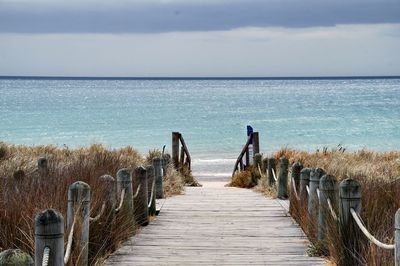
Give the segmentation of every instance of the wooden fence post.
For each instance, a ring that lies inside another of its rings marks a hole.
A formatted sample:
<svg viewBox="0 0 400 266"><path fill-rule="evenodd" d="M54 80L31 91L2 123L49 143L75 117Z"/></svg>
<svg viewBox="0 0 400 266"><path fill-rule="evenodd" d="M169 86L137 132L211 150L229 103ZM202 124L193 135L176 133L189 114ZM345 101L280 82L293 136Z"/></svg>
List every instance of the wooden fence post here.
<svg viewBox="0 0 400 266"><path fill-rule="evenodd" d="M76 265L88 265L89 237L89 229L90 207L90 201L91 197L90 192L90 186L84 182L78 181L69 186L68 195L68 204L67 221L68 235L70 231L73 223L75 219L75 212L80 208L79 212L77 214L81 223L79 227L81 231L79 243L80 244L79 261Z"/></svg>
<svg viewBox="0 0 400 266"><path fill-rule="evenodd" d="M259 133L257 132L253 132L252 134L253 136L252 135L253 140L252 138L253 142L252 140L253 146L253 156L254 156L259 153L260 153L259 137Z"/></svg>
<svg viewBox="0 0 400 266"><path fill-rule="evenodd" d="M357 214L360 214L361 210L361 187L359 182L353 179L348 178L344 180L340 183L339 190L339 213L340 229L341 237L343 240L343 244L342 251L343 255L342 261L346 263L346 265L358 265L357 254L361 253L361 250L359 238L361 233L358 227L351 214L350 209L354 209Z"/></svg>
<svg viewBox="0 0 400 266"><path fill-rule="evenodd" d="M300 172L300 195L301 203L302 207L305 207L305 209L309 209L307 208L308 200L308 195L306 187L309 185L311 168L303 168Z"/></svg>
<svg viewBox="0 0 400 266"><path fill-rule="evenodd" d="M163 159L159 158L154 158L153 161L154 171L156 183L155 188L155 197L156 199L160 199L164 197L163 192Z"/></svg>
<svg viewBox="0 0 400 266"><path fill-rule="evenodd" d="M124 199L123 204L119 213L123 213L122 214L127 221L132 227L132 231L135 227L134 210L133 199L132 180L132 176L129 170L125 168L121 169L117 172L117 195L118 201L116 202L120 202L121 198L121 192L125 189Z"/></svg>
<svg viewBox="0 0 400 266"><path fill-rule="evenodd" d="M277 197L281 199L287 199L288 197L288 193L287 188L288 184L288 167L289 161L287 157L285 156L284 156L280 158L280 168L278 182L278 190Z"/></svg>
<svg viewBox="0 0 400 266"><path fill-rule="evenodd" d="M176 169L179 169L179 149L180 133L178 132L172 132L172 161Z"/></svg>
<svg viewBox="0 0 400 266"><path fill-rule="evenodd" d="M152 216L156 215L156 195L155 174L155 170L153 165L150 165L146 167L147 180L148 190L148 202L151 202L150 206L148 210L150 216ZM154 188L153 185L153 180L154 182Z"/></svg>
<svg viewBox="0 0 400 266"><path fill-rule="evenodd" d="M297 214L293 212L298 212L298 207L300 203L298 201L295 195L295 191L297 192L299 191L300 181L300 171L302 170L303 166L299 161L295 163L292 166L291 180L293 180L291 183L291 191L290 196L291 194L291 199L289 207L289 212L293 215L297 215Z"/></svg>
<svg viewBox="0 0 400 266"><path fill-rule="evenodd" d="M323 169L319 168L315 168L310 171L309 195L308 200L308 206L309 223L310 221L309 228L309 232L312 238L315 239L317 238L317 233L316 226L317 228L318 206L318 198L317 189L319 189L319 183L320 179L325 173Z"/></svg>
<svg viewBox="0 0 400 266"><path fill-rule="evenodd" d="M262 161L262 169L261 167L263 174L267 175L265 174L267 174L268 164L268 158L264 158Z"/></svg>
<svg viewBox="0 0 400 266"><path fill-rule="evenodd" d="M331 175L325 175L320 179L319 190L320 190L318 220L318 240L321 244L324 249L327 249L326 235L329 217L332 219L328 203L328 198L331 203L333 210L336 210L337 204L337 181L335 177Z"/></svg>
<svg viewBox="0 0 400 266"><path fill-rule="evenodd" d="M44 157L40 157L38 160L38 165L37 163L38 171L39 176L44 178L48 176L48 162L46 158Z"/></svg>
<svg viewBox="0 0 400 266"><path fill-rule="evenodd" d="M268 175L267 173L268 181L268 186L270 187L274 186L275 182L275 180L273 176L272 170L273 168L276 174L276 165L275 158L271 157L272 158L268 158Z"/></svg>
<svg viewBox="0 0 400 266"><path fill-rule="evenodd" d="M0 265L9 266L30 266L34 265L34 262L30 255L19 249L7 249L9 250L5 250L0 253Z"/></svg>
<svg viewBox="0 0 400 266"><path fill-rule="evenodd" d="M145 226L149 224L148 197L148 191L147 178L146 169L141 166L134 169L133 182L133 187L136 194L136 192L138 187L141 186L137 196L134 200L134 206L135 206L134 210L136 223L140 225Z"/></svg>
<svg viewBox="0 0 400 266"><path fill-rule="evenodd" d="M395 217L395 266L400 266L400 210L399 208L396 212Z"/></svg>
<svg viewBox="0 0 400 266"><path fill-rule="evenodd" d="M110 235L112 231L112 227L115 216L115 210L117 206L117 197L116 184L115 180L112 176L108 175L104 175L99 178L99 179L102 184L104 193L105 194L107 195L105 201L105 218L101 220L105 221L105 233ZM111 240L110 243L111 245Z"/></svg>
<svg viewBox="0 0 400 266"><path fill-rule="evenodd" d="M44 250L47 246L49 249L48 265L64 265L64 219L62 215L57 211L53 209L46 209L36 215L35 220L35 265L40 266L42 265Z"/></svg>

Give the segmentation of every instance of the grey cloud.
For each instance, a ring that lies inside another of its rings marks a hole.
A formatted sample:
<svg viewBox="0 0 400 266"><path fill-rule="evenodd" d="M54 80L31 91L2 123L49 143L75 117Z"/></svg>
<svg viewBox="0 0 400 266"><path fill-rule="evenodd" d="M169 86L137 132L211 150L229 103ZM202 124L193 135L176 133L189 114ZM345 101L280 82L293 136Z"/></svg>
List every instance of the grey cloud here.
<svg viewBox="0 0 400 266"><path fill-rule="evenodd" d="M73 2L69 4L55 5L48 2L19 2L15 3L0 1L0 32L21 33L155 33L177 31L203 31L226 30L242 27L261 27L272 26L294 28L299 27L332 26L340 24L400 23L400 1L394 0L373 1L369 0L330 0L326 1L316 0L305 0L301 1L293 0L252 0L212 2L171 2L167 3L147 2L126 2L117 6L109 5L80 5Z"/></svg>

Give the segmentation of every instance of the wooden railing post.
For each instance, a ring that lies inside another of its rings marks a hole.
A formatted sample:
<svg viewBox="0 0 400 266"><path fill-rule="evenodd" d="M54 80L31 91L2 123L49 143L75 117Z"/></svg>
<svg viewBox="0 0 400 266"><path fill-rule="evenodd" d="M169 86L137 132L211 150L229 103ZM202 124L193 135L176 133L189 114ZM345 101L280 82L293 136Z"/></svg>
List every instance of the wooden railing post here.
<svg viewBox="0 0 400 266"><path fill-rule="evenodd" d="M178 132L172 132L172 161L176 169L179 169L179 149L180 133Z"/></svg>
<svg viewBox="0 0 400 266"><path fill-rule="evenodd" d="M319 189L319 183L320 179L325 173L323 169L319 168L316 168L311 170L310 175L309 192L308 203L308 212L310 224L309 225L309 232L314 240L315 239L317 238L317 233L316 226L317 228L318 206L318 198L317 189Z"/></svg>
<svg viewBox="0 0 400 266"><path fill-rule="evenodd" d="M273 176L272 169L276 172L276 163L275 158L271 157L272 158L268 158L268 169L267 173L268 181L268 186L270 187L274 186L275 182L275 180Z"/></svg>
<svg viewBox="0 0 400 266"><path fill-rule="evenodd" d="M267 175L265 174L267 174L268 164L268 158L264 158L262 161L262 169L261 167L263 174Z"/></svg>
<svg viewBox="0 0 400 266"><path fill-rule="evenodd" d="M117 202L121 202L121 196L122 190L125 190L123 203L121 208L119 212L126 220L126 223L130 225L131 225L132 232L133 231L135 227L134 210L133 199L132 180L132 176L129 170L125 168L121 169L117 172Z"/></svg>
<svg viewBox="0 0 400 266"><path fill-rule="evenodd" d="M46 158L45 157L41 157L38 159L38 163L37 165L38 169L38 173L40 177L44 177L42 178L48 177L48 172L49 174L48 167L48 162Z"/></svg>
<svg viewBox="0 0 400 266"><path fill-rule="evenodd" d="M156 215L156 197L155 177L155 170L153 165L150 165L146 167L147 180L148 192L148 202L151 202L150 206L148 210L150 216L152 216ZM153 180L154 182L154 188L153 185ZM151 190L154 189L154 191Z"/></svg>
<svg viewBox="0 0 400 266"><path fill-rule="evenodd" d="M399 208L396 212L395 217L395 266L400 266L400 210Z"/></svg>
<svg viewBox="0 0 400 266"><path fill-rule="evenodd" d="M46 209L36 215L35 220L35 265L40 266L42 265L44 250L46 247L49 248L49 254L48 265L64 265L64 219L62 215L57 211L53 209Z"/></svg>
<svg viewBox="0 0 400 266"><path fill-rule="evenodd" d="M301 203L302 207L305 207L305 209L309 209L307 208L308 200L308 195L306 187L309 186L310 176L311 169L309 168L303 168L300 172L300 195Z"/></svg>
<svg viewBox="0 0 400 266"><path fill-rule="evenodd" d="M81 223L79 227L81 231L79 242L80 245L79 258L77 265L88 265L89 237L89 229L90 207L90 201L91 197L90 192L90 186L84 182L78 181L69 186L68 195L68 203L67 222L68 234L70 231L75 218L75 213L79 208L79 212L77 214Z"/></svg>
<svg viewBox="0 0 400 266"><path fill-rule="evenodd" d="M141 166L134 169L133 182L133 190L136 192L140 184L140 188L137 196L134 200L134 206L135 206L134 210L136 223L140 225L145 226L149 224L148 198L148 191L147 176L146 169Z"/></svg>
<svg viewBox="0 0 400 266"><path fill-rule="evenodd" d="M0 265L9 266L30 266L34 265L34 262L30 255L23 251L19 249L7 249L9 250L5 250L0 253Z"/></svg>
<svg viewBox="0 0 400 266"><path fill-rule="evenodd" d="M337 204L337 181L335 177L331 175L324 175L320 180L319 186L320 194L319 201L318 224L318 240L321 244L323 248L327 249L327 242L326 238L327 226L328 226L327 222L331 216L328 203L328 198L331 203L333 210L336 210Z"/></svg>
<svg viewBox="0 0 400 266"><path fill-rule="evenodd" d="M156 186L155 184L155 197L156 199L160 199L164 197L163 192L163 159L159 158L154 158L153 161L154 170Z"/></svg>
<svg viewBox="0 0 400 266"><path fill-rule="evenodd" d="M103 188L103 192L106 196L105 203L105 218L102 220L105 221L104 229L106 234L110 234L111 235L112 230L112 226L115 216L115 210L117 206L117 199L116 182L114 178L112 176L108 175L104 175L99 178L99 179ZM111 245L111 240L110 243Z"/></svg>
<svg viewBox="0 0 400 266"><path fill-rule="evenodd" d="M169 154L165 154L162 158L162 160L163 176L166 176L168 168L168 166L171 162L171 156Z"/></svg>
<svg viewBox="0 0 400 266"><path fill-rule="evenodd" d="M259 153L260 153L259 137L259 133L257 132L253 132L252 134L253 142L252 140L253 146L253 152L254 156Z"/></svg>
<svg viewBox="0 0 400 266"><path fill-rule="evenodd" d="M359 238L360 234L360 230L358 227L351 214L350 209L354 209L355 212L359 215L361 212L361 187L359 182L353 179L348 178L344 180L340 183L339 190L339 213L340 229L341 237L343 240L343 244L342 251L343 255L342 261L347 263L345 265L358 265L357 255L360 254L361 250Z"/></svg>
<svg viewBox="0 0 400 266"><path fill-rule="evenodd" d="M280 168L278 180L278 190L277 197L281 199L287 199L288 197L287 187L288 185L288 167L289 161L287 157L285 156L284 156L280 158Z"/></svg>
<svg viewBox="0 0 400 266"><path fill-rule="evenodd" d="M292 165L291 181L292 180L293 180L291 183L291 195L292 199L289 206L289 212L294 215L298 215L293 213L293 212L297 212L298 210L299 203L295 195L295 191L297 192L299 191L300 183L300 171L302 170L303 166L300 162L297 162Z"/></svg>

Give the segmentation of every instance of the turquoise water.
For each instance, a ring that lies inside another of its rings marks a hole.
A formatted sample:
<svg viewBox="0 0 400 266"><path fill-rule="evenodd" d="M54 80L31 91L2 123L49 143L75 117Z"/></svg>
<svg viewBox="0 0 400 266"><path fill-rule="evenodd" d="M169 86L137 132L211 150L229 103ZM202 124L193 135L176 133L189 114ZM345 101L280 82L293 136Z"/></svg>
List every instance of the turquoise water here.
<svg viewBox="0 0 400 266"><path fill-rule="evenodd" d="M121 79L117 80L78 79L0 79L0 140L20 144L54 144L75 147L99 142L111 147L131 145L144 153L149 149L160 148L165 144L170 151L170 131L181 131L192 153L194 170L201 176L216 172L223 176L230 173L234 161L246 139L246 125L250 124L260 135L261 151L266 154L283 146L309 150L314 150L324 146L335 147L339 144L351 150L367 147L371 149L382 150L400 149L400 79L305 79L261 80L257 79L227 80L138 80Z"/></svg>

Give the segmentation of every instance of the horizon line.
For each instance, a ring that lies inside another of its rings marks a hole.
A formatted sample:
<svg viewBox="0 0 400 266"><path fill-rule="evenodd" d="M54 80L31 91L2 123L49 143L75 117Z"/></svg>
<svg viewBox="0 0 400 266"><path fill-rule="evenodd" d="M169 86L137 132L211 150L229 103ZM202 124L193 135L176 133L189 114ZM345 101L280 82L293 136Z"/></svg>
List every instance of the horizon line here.
<svg viewBox="0 0 400 266"><path fill-rule="evenodd" d="M65 80L297 80L318 79L322 80L327 79L392 79L400 79L400 75L376 75L370 76L366 75L354 76L269 76L235 76L208 76L210 77L205 76L181 77L177 76L171 77L156 76L142 77L116 76L50 76L28 75L0 75L0 79L22 79Z"/></svg>

